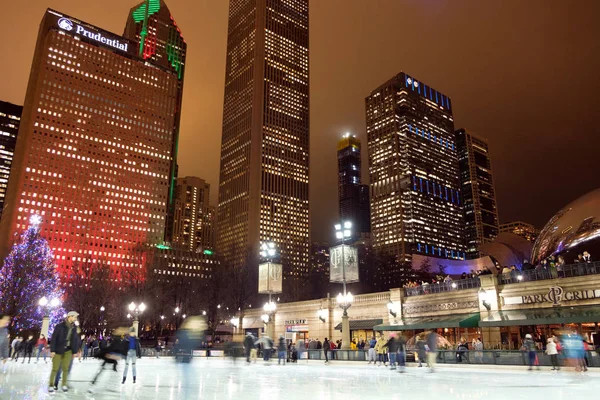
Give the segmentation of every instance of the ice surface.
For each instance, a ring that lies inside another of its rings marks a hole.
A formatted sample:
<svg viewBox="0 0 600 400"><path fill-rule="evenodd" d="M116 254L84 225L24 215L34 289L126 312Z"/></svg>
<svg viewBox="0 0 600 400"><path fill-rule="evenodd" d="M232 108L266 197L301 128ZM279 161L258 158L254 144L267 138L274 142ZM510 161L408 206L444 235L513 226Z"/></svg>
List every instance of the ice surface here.
<svg viewBox="0 0 600 400"><path fill-rule="evenodd" d="M101 364L94 359L74 364L70 379L71 390L67 393L47 394L47 383L51 364L25 364L10 362L0 368L0 399L128 399L164 399L168 400L209 399L313 400L354 399L481 399L492 400L592 398L600 391L600 372L589 372L583 375L563 370L557 373L546 370L529 372L519 367L503 368L469 366L465 367L440 366L435 373L428 373L426 368L409 367L405 374L364 363L332 362L328 365L314 361L278 366L276 361L267 365L260 361L256 364L248 365L241 359L234 365L230 360L198 358L190 364L177 364L171 358L143 358L137 362L137 383L132 384L131 371L126 383L122 385L122 364L117 373L107 370L97 385L95 394L88 394L89 383Z"/></svg>

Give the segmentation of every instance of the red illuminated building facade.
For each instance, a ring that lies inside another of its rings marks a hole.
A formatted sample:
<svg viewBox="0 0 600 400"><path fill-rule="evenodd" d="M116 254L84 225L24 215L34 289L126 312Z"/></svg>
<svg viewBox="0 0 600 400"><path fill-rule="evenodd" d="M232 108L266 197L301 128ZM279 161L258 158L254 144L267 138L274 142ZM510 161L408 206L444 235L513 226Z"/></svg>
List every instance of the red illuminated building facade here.
<svg viewBox="0 0 600 400"><path fill-rule="evenodd" d="M144 260L134 251L141 246L162 243L173 158L174 126L178 125L178 107L180 99L180 77L172 70L139 58L136 43L50 9L45 14L40 27L31 71L0 231L3 259L17 236L25 230L32 214L41 215L41 234L49 241L60 273L67 279L82 266L107 265L117 274L127 268L141 268Z"/></svg>

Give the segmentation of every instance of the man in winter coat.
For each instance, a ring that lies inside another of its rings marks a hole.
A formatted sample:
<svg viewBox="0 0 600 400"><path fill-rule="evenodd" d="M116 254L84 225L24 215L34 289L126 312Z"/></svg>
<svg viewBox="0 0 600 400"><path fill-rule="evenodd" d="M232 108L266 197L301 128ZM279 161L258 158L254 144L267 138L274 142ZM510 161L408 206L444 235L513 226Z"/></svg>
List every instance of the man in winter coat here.
<svg viewBox="0 0 600 400"><path fill-rule="evenodd" d="M401 334L396 338L397 346L398 344L397 361L399 366L399 370L400 374L405 372L406 357L406 341L405 337Z"/></svg>
<svg viewBox="0 0 600 400"><path fill-rule="evenodd" d="M325 358L325 364L328 364L329 359L328 358L328 353L330 350L330 342L327 337L326 337L323 343L323 347Z"/></svg>
<svg viewBox="0 0 600 400"><path fill-rule="evenodd" d="M74 355L80 349L79 335L75 323L79 314L74 311L70 311L67 315L66 319L55 327L50 344L52 361L52 369L49 381L49 392L54 392L54 381L59 369L63 370L62 379L62 391L67 393L68 389L67 385L69 372L69 366Z"/></svg>
<svg viewBox="0 0 600 400"><path fill-rule="evenodd" d="M387 341L386 340L383 334L380 334L380 336L376 343L375 350L377 352L379 361L379 365L380 367L383 363L385 367L386 365L387 367L387 363L385 359L386 353L386 349L385 345Z"/></svg>
<svg viewBox="0 0 600 400"><path fill-rule="evenodd" d="M129 363L132 363L133 383L136 383L136 360L142 356L141 352L141 348L139 340L136 336L135 332L135 328L131 327L129 330L129 335L124 338L123 343L123 349L126 354L125 369L124 367L122 384L124 384L126 380L128 369Z"/></svg>
<svg viewBox="0 0 600 400"><path fill-rule="evenodd" d="M416 345L417 353L419 361L419 366L417 367L422 367L422 363L427 361L426 360L426 353L427 355L426 347L426 343L424 339L423 340L423 336L419 335L416 340Z"/></svg>
<svg viewBox="0 0 600 400"><path fill-rule="evenodd" d="M531 334L526 334L525 339L523 343L523 347L527 353L528 355L528 363L529 367L528 370L532 370L534 364L537 356L536 350L536 346L534 341L532 338Z"/></svg>
<svg viewBox="0 0 600 400"><path fill-rule="evenodd" d="M254 350L254 345L255 341L253 336L252 333L247 333L243 343L246 357L247 363L250 363L250 358L252 350L253 348Z"/></svg>
<svg viewBox="0 0 600 400"><path fill-rule="evenodd" d="M283 335L280 335L278 342L277 348L278 354L278 366L282 361L284 366L285 365L287 348L285 339Z"/></svg>
<svg viewBox="0 0 600 400"><path fill-rule="evenodd" d="M8 326L10 322L10 317L6 315L0 315L0 360L2 360L2 363L6 363L6 362L9 357L9 339Z"/></svg>
<svg viewBox="0 0 600 400"><path fill-rule="evenodd" d="M25 363L25 357L29 357L28 363L30 363L32 354L33 353L34 343L33 335L30 335L27 340L23 342L22 346L23 352L23 359L22 363Z"/></svg>
<svg viewBox="0 0 600 400"><path fill-rule="evenodd" d="M427 359L427 364L430 368L430 372L434 372L436 360L437 360L438 338L438 334L434 331L430 331L426 337L426 343L428 348Z"/></svg>
<svg viewBox="0 0 600 400"><path fill-rule="evenodd" d="M396 368L396 357L398 349L398 345L396 341L396 334L394 333L390 333L389 338L389 340L384 344L384 348L387 349L389 355L391 370L395 370Z"/></svg>

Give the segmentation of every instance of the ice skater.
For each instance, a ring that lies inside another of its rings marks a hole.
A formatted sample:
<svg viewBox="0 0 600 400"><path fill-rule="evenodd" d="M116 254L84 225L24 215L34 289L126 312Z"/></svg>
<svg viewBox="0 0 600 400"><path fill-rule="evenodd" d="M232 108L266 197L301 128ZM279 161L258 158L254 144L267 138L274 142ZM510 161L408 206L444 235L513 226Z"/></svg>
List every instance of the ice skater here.
<svg viewBox="0 0 600 400"><path fill-rule="evenodd" d="M136 336L135 328L131 327L129 330L129 335L125 337L123 346L126 351L126 356L125 367L124 367L122 384L125 383L128 371L128 367L131 362L132 365L133 383L136 383L136 362L137 358L141 358L141 348L139 340Z"/></svg>
<svg viewBox="0 0 600 400"><path fill-rule="evenodd" d="M39 361L40 355L43 355L43 359L45 363L47 363L46 359L47 353L47 349L46 349L48 342L45 336L46 335L41 334L38 340L36 345L37 349L36 361L34 362L36 363Z"/></svg>
<svg viewBox="0 0 600 400"><path fill-rule="evenodd" d="M430 369L430 373L435 371L435 365L437 360L438 338L438 334L432 330L428 333L426 337L427 355L427 365Z"/></svg>
<svg viewBox="0 0 600 400"><path fill-rule="evenodd" d="M51 394L55 389L54 380L60 368L63 372L62 377L62 388L63 392L68 392L68 384L69 367L75 352L80 348L79 337L75 323L79 314L74 311L70 311L67 315L66 319L55 327L50 346L51 347L52 367L49 382L49 386L48 390Z"/></svg>
<svg viewBox="0 0 600 400"><path fill-rule="evenodd" d="M419 363L418 367L422 367L423 366L423 362L427 363L426 356L427 358L427 346L425 341L422 335L418 335L416 339L416 346Z"/></svg>
<svg viewBox="0 0 600 400"><path fill-rule="evenodd" d="M371 364L372 361L375 365L377 360L376 357L376 351L375 349L377 341L375 337L374 335L368 343L369 347L368 352L368 364Z"/></svg>
<svg viewBox="0 0 600 400"><path fill-rule="evenodd" d="M90 384L88 391L90 393L95 393L95 386L99 378L104 371L106 365L112 366L112 372L118 372L118 361L122 359L125 354L123 343L121 337L127 332L127 328L120 327L114 330L110 344L106 347L104 347L97 353L95 357L101 359L103 362L99 370L94 377Z"/></svg>
<svg viewBox="0 0 600 400"><path fill-rule="evenodd" d="M280 335L278 342L277 348L278 354L278 366L282 362L283 365L285 365L286 361L287 346L286 345L285 339L283 335Z"/></svg>
<svg viewBox="0 0 600 400"><path fill-rule="evenodd" d="M4 365L9 357L9 337L8 326L10 322L10 317L6 315L0 315L0 359Z"/></svg>
<svg viewBox="0 0 600 400"><path fill-rule="evenodd" d="M28 356L28 363L30 363L32 354L33 353L34 343L33 335L30 335L27 340L23 342L22 349L23 347L23 359L22 364L26 363L25 362L25 360Z"/></svg>

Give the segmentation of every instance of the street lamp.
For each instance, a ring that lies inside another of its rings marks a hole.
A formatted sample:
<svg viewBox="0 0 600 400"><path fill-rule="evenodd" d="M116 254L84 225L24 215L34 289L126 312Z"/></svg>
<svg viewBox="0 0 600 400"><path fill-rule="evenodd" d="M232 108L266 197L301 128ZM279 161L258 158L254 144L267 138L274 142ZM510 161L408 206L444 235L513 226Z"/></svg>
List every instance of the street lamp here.
<svg viewBox="0 0 600 400"><path fill-rule="evenodd" d="M60 300L57 298L53 298L49 300L44 296L39 299L38 303L44 312L40 334L43 334L47 339L49 328L49 317L51 310L60 306Z"/></svg>
<svg viewBox="0 0 600 400"><path fill-rule="evenodd" d="M274 242L269 242L265 243L262 243L260 249L259 253L261 257L267 260L268 266L268 272L267 276L268 276L267 282L268 286L267 289L269 297L269 303L273 302L272 301L272 297L273 289L270 287L271 283L271 264L273 260L277 255L277 251L276 246Z"/></svg>
<svg viewBox="0 0 600 400"><path fill-rule="evenodd" d="M273 337L274 333L274 324L273 315L276 309L276 304L272 300L272 295L274 292L274 288L272 287L271 270L273 259L278 256L276 244L273 242L263 242L260 247L259 254L261 257L267 261L267 285L268 301L263 308L267 313L268 317L267 323L267 336ZM265 293L262 290L260 293ZM260 291L260 284L259 286L259 291Z"/></svg>
<svg viewBox="0 0 600 400"><path fill-rule="evenodd" d="M133 328L134 326L136 336L138 336L139 316L145 311L146 307L146 306L143 302L138 305L137 305L133 302L129 304L128 308L132 314L134 319L133 324ZM131 314L128 314L129 319Z"/></svg>
<svg viewBox="0 0 600 400"><path fill-rule="evenodd" d="M397 312L395 311L395 307L394 303L390 300L387 305L390 315L392 315L395 319L397 316Z"/></svg>
<svg viewBox="0 0 600 400"><path fill-rule="evenodd" d="M354 297L347 291L346 284L345 257L344 251L345 247L345 240L352 236L352 221L344 221L334 225L336 233L336 238L342 242L342 272L343 294L341 292L337 298L339 306L343 309L342 324L342 349L346 350L350 349L350 341L349 320L347 310L350 307Z"/></svg>
<svg viewBox="0 0 600 400"><path fill-rule="evenodd" d="M327 309L323 309L321 308L318 312L318 317L321 322L325 323L329 312Z"/></svg>

